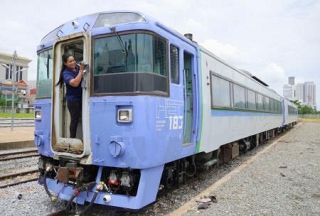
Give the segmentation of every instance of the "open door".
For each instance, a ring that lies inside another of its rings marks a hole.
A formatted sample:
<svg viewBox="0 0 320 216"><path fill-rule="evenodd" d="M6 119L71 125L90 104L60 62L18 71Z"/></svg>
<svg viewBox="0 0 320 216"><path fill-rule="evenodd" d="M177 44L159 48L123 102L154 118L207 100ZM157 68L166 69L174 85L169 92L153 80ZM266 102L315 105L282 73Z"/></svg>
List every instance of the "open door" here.
<svg viewBox="0 0 320 216"><path fill-rule="evenodd" d="M189 144L192 142L192 138L193 114L193 81L192 77L193 71L193 55L186 52L184 52L184 84L184 96L185 100L184 108L185 106L184 113L184 140L183 144Z"/></svg>
<svg viewBox="0 0 320 216"><path fill-rule="evenodd" d="M82 61L89 62L88 40L84 37L79 37L79 36L72 39L62 40L55 44L54 49L54 68L53 79L54 81L52 101L52 149L56 154L69 156L82 157L85 153L90 151L89 138L89 111L89 107L85 105L88 104L89 92L89 86L88 88L89 78L88 74L84 75L81 85L82 89L82 114L79 121L77 131L76 138L70 138L70 131L69 129L71 120L67 105L65 94L66 94L66 88L64 84L63 87L55 86L59 79L60 74L63 62L62 61L62 55L65 53L69 53L73 55L77 63Z"/></svg>

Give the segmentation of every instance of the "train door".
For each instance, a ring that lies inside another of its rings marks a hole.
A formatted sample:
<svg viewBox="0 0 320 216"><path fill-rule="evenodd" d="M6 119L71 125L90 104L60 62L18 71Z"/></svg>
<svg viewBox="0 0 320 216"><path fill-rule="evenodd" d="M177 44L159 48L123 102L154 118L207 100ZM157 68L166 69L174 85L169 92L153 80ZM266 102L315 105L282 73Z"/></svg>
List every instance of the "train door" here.
<svg viewBox="0 0 320 216"><path fill-rule="evenodd" d="M52 149L57 152L64 153L69 153L78 155L82 155L85 151L85 144L88 139L88 127L89 123L87 112L88 114L87 106L83 106L83 105L88 103L88 95L89 88L87 88L87 75L85 74L82 81L81 85L82 89L82 109L81 115L79 121L76 136L76 138L70 138L70 126L71 118L67 107L67 103L65 95L66 93L66 87L64 83L61 87L56 85L59 79L63 63L62 60L62 56L64 53L68 53L74 56L75 60L77 63L88 60L89 55L87 53L86 44L86 40L82 37L78 37L77 39L69 40L60 42L55 45L54 50L54 76L55 84L54 82L53 100L52 119L53 117L52 126Z"/></svg>
<svg viewBox="0 0 320 216"><path fill-rule="evenodd" d="M184 93L184 108L185 106L184 113L184 144L188 144L192 142L192 139L193 113L193 68L194 70L193 63L193 55L189 53L185 52L183 53L184 65L183 75Z"/></svg>
<svg viewBox="0 0 320 216"><path fill-rule="evenodd" d="M62 137L66 138L70 137L70 132L69 127L71 119L70 116L67 106L66 97L61 97L60 99L62 107L61 106L62 116L62 121L60 122L62 130ZM63 53L68 53L74 56L76 62L78 63L82 61L83 61L83 42L81 41L76 41L68 44L64 44L62 45ZM80 119L78 124L76 138L82 140L83 136L82 125L82 118L80 115ZM63 94L61 95L65 95L66 91L66 87L64 84L61 90Z"/></svg>

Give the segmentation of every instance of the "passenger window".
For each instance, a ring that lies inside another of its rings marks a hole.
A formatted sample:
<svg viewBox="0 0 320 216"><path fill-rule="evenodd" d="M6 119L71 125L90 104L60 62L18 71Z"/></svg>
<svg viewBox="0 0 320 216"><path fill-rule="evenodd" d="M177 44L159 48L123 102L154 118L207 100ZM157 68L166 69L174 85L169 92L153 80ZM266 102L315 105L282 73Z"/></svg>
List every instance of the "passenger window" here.
<svg viewBox="0 0 320 216"><path fill-rule="evenodd" d="M231 107L230 100L230 85L229 81L227 81L216 76L212 74L211 77L211 105L214 107Z"/></svg>
<svg viewBox="0 0 320 216"><path fill-rule="evenodd" d="M170 59L171 77L171 82L174 83L179 84L179 49L176 47L172 45L170 45Z"/></svg>
<svg viewBox="0 0 320 216"><path fill-rule="evenodd" d="M278 102L278 113L282 113L282 107L280 102Z"/></svg>
<svg viewBox="0 0 320 216"><path fill-rule="evenodd" d="M269 111L269 98L267 97L262 97L264 98L263 103L264 112L265 111Z"/></svg>
<svg viewBox="0 0 320 216"><path fill-rule="evenodd" d="M245 88L240 86L236 84L233 84L234 102L234 107L237 108L244 109L246 108L245 103L246 105L245 96Z"/></svg>
<svg viewBox="0 0 320 216"><path fill-rule="evenodd" d="M270 99L270 111L274 113L275 111L275 100L271 98Z"/></svg>
<svg viewBox="0 0 320 216"><path fill-rule="evenodd" d="M261 110L259 111L263 110L263 98L262 100L263 96L261 94L257 94L257 110Z"/></svg>
<svg viewBox="0 0 320 216"><path fill-rule="evenodd" d="M256 110L256 101L255 92L251 91L252 90L248 90L248 109L252 110Z"/></svg>

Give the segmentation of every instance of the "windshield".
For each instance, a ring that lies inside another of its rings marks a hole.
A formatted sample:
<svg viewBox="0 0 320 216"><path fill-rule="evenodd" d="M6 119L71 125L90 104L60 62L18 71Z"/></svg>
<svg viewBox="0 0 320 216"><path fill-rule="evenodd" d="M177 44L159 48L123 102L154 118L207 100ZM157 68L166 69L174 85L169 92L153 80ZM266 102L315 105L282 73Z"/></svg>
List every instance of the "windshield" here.
<svg viewBox="0 0 320 216"><path fill-rule="evenodd" d="M167 45L165 40L157 36L146 33L130 33L132 34L118 35L96 39L94 43L94 93L110 93L135 92L168 93L167 49Z"/></svg>
<svg viewBox="0 0 320 216"><path fill-rule="evenodd" d="M46 98L51 97L52 89L52 74L53 66L52 53L52 49L41 52L41 53L38 54L37 75L37 98Z"/></svg>

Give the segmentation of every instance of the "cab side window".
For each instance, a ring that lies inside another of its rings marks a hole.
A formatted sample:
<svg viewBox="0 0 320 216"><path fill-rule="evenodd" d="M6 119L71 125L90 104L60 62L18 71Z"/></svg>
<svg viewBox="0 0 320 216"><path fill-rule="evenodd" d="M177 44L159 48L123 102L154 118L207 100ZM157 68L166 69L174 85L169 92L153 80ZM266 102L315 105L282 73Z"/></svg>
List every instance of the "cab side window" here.
<svg viewBox="0 0 320 216"><path fill-rule="evenodd" d="M173 45L170 45L170 61L171 77L171 81L172 83L179 84L179 49Z"/></svg>

